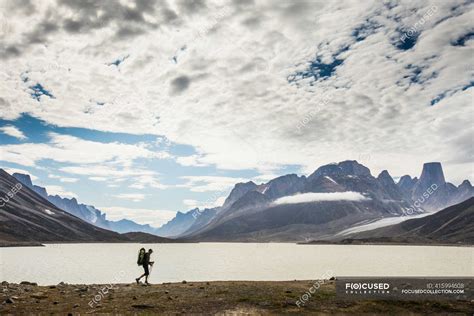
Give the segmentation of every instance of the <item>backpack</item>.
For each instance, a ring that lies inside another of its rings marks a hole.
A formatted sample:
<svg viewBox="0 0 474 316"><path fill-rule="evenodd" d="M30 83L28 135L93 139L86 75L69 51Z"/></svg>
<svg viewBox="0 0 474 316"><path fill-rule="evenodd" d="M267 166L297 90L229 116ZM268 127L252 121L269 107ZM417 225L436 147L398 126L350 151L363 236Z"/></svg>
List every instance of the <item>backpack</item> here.
<svg viewBox="0 0 474 316"><path fill-rule="evenodd" d="M137 262L138 265L143 265L145 254L145 248L141 248L139 251Z"/></svg>

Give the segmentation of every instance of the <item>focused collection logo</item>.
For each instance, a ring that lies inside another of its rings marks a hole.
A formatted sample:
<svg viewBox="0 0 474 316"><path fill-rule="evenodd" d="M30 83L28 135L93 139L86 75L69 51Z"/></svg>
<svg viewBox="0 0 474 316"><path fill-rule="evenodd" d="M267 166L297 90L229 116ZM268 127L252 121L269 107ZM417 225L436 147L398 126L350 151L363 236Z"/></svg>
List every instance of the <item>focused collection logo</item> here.
<svg viewBox="0 0 474 316"><path fill-rule="evenodd" d="M359 300L362 299L389 299L404 300L427 299L452 300L471 299L472 295L472 284L473 278L451 277L452 278L434 277L386 277L388 278L374 277L357 278L349 277L341 277L336 279L336 294L338 298Z"/></svg>
<svg viewBox="0 0 474 316"><path fill-rule="evenodd" d="M345 282L345 286L344 284L346 294L390 294L390 283L372 282Z"/></svg>

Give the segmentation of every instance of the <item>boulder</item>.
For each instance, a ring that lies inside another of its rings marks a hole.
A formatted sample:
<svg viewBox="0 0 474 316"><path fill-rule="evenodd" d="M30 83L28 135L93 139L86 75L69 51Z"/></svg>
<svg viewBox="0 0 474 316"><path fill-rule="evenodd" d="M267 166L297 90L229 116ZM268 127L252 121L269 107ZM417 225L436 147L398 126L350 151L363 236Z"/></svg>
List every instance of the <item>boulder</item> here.
<svg viewBox="0 0 474 316"><path fill-rule="evenodd" d="M46 293L41 292L37 292L30 295L30 297L37 299L45 299L49 297L45 294Z"/></svg>

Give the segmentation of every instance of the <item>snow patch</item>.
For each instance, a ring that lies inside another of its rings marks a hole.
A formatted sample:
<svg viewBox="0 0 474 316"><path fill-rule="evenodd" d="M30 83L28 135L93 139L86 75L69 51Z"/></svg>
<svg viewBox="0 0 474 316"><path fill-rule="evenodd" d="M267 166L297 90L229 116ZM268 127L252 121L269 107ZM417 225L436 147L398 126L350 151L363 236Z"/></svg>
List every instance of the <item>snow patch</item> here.
<svg viewBox="0 0 474 316"><path fill-rule="evenodd" d="M370 223L366 224L359 225L342 231L335 235L348 235L354 233L376 229L382 227L388 226L400 223L407 220L424 217L428 215L432 215L434 213L425 213L411 216L402 216L392 217L380 219Z"/></svg>
<svg viewBox="0 0 474 316"><path fill-rule="evenodd" d="M325 178L329 180L335 184L339 184L337 182L330 177L328 176L324 176Z"/></svg>
<svg viewBox="0 0 474 316"><path fill-rule="evenodd" d="M52 215L56 214L48 209L43 210L46 212L44 213L47 213L48 215Z"/></svg>

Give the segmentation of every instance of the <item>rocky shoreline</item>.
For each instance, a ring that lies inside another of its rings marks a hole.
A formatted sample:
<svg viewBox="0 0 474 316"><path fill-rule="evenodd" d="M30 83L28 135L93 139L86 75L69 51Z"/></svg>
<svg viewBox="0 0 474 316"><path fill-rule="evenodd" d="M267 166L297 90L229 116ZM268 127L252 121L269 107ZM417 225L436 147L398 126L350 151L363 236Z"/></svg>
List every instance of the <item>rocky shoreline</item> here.
<svg viewBox="0 0 474 316"><path fill-rule="evenodd" d="M466 301L422 301L418 302L404 301L343 301L336 298L334 281L325 281L312 297L302 306L298 306L297 301L316 281L288 281L276 282L258 281L195 282L167 283L148 286L133 284L100 284L86 285L61 283L49 286L39 286L35 283L25 282L18 284L2 282L2 299L0 314L53 314L72 315L102 313L121 314L153 314L168 315L185 314L228 315L335 314L349 315L369 313L407 315L459 314L463 315L472 312L474 303Z"/></svg>
<svg viewBox="0 0 474 316"><path fill-rule="evenodd" d="M44 246L42 243L38 242L24 242L18 241L20 242L4 241L0 241L0 248L3 247L42 247Z"/></svg>

